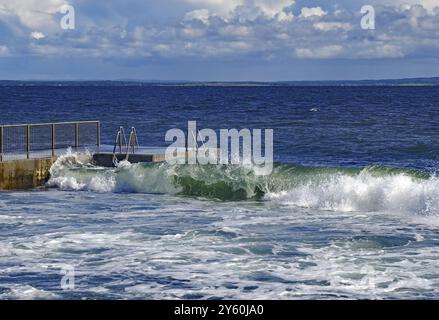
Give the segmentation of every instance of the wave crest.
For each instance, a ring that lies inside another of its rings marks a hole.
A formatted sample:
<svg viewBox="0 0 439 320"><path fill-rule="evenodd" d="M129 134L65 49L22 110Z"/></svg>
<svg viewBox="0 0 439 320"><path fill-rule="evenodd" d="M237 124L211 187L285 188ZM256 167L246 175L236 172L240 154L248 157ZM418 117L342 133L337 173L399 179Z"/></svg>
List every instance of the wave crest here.
<svg viewBox="0 0 439 320"><path fill-rule="evenodd" d="M50 170L51 177L47 185L66 190L87 190L99 192L163 193L230 201L252 199L261 199L279 204L327 210L344 211L386 211L413 212L423 214L435 214L439 212L439 180L434 176L413 170L375 166L362 169L318 167L308 167L288 165L276 165L269 176L257 176L252 168L229 165L170 165L166 163L143 163L131 164L123 161L117 168L104 168L94 166L91 162L91 156L80 156L70 152L57 160Z"/></svg>

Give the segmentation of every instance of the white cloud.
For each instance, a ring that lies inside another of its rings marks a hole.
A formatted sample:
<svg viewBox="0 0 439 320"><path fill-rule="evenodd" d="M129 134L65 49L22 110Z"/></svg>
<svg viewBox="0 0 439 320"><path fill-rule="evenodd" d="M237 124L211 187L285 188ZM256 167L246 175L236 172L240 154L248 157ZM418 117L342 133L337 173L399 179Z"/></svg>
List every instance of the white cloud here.
<svg viewBox="0 0 439 320"><path fill-rule="evenodd" d="M291 12L285 13L283 10L276 15L276 19L281 22L291 22L294 20L294 16Z"/></svg>
<svg viewBox="0 0 439 320"><path fill-rule="evenodd" d="M228 26L223 27L218 30L220 34L224 36L239 37L244 37L250 34L252 29L250 27L244 26L230 25L226 25Z"/></svg>
<svg viewBox="0 0 439 320"><path fill-rule="evenodd" d="M222 15L226 15L230 13L232 11L238 6L243 4L244 0L183 0L186 2L194 5L201 9L209 9L213 12Z"/></svg>
<svg viewBox="0 0 439 320"><path fill-rule="evenodd" d="M358 51L358 57L367 59L374 58L403 58L404 54L399 46L390 44L374 45L372 45L366 44L363 49Z"/></svg>
<svg viewBox="0 0 439 320"><path fill-rule="evenodd" d="M200 9L198 10L194 10L187 13L185 15L184 19L185 21L198 20L204 23L204 24L208 24L210 15L209 10L205 9Z"/></svg>
<svg viewBox="0 0 439 320"><path fill-rule="evenodd" d="M189 27L181 29L181 35L186 38L199 38L204 36L205 34L205 30L196 28L194 28Z"/></svg>
<svg viewBox="0 0 439 320"><path fill-rule="evenodd" d="M404 57L404 54L399 46L387 44L386 44L382 46L376 46L376 57L391 58L400 58Z"/></svg>
<svg viewBox="0 0 439 320"><path fill-rule="evenodd" d="M435 7L439 7L439 0L380 0L375 2L377 3L375 4L382 4L395 6L400 5L407 5L411 6L416 5L420 5L429 10L430 11L432 11ZM375 1L372 1L371 4L374 4Z"/></svg>
<svg viewBox="0 0 439 320"><path fill-rule="evenodd" d="M100 13L99 23L95 22L96 11L81 10L81 21L92 21L84 24L74 32L62 32L59 27L59 15L52 14L61 0L22 1L30 6L25 10L23 5L0 0L0 18L9 34L0 34L2 55L12 52L51 55L58 55L129 58L162 57L214 57L264 59L276 60L294 57L304 59L327 59L338 58L357 59L415 57L420 56L438 58L439 20L439 10L429 12L418 6L403 8L399 3L395 6L376 6L379 22L375 31L361 30L359 10L341 6L324 11L321 7L301 8L301 16L294 16L290 7L292 0L184 0L184 10L172 21L164 20L156 24L140 19L131 20L127 24L128 18L142 16L142 11L131 12L126 16L119 12L115 15L104 10ZM47 18L45 22L38 18L24 23L25 11L35 11L40 1L45 7L43 16ZM23 32L15 32L14 25ZM112 6L110 1L101 6ZM55 32L49 27L55 23Z"/></svg>
<svg viewBox="0 0 439 320"><path fill-rule="evenodd" d="M350 23L334 22L316 22L318 23L314 23L313 25L316 30L325 31L337 31L335 30L349 31L353 29L353 27Z"/></svg>
<svg viewBox="0 0 439 320"><path fill-rule="evenodd" d="M343 47L339 45L329 45L327 46L320 47L314 48L299 48L295 50L296 55L298 58L317 59L323 59L334 58L338 56L342 53L343 49Z"/></svg>
<svg viewBox="0 0 439 320"><path fill-rule="evenodd" d="M327 12L323 11L324 10L320 7L314 7L310 8L306 7L303 7L301 10L301 16L305 18L307 18L313 16L323 16L327 14Z"/></svg>
<svg viewBox="0 0 439 320"><path fill-rule="evenodd" d="M32 29L48 30L56 28L59 25L54 16L59 10L62 5L67 4L67 1L63 0L21 0L17 1L5 0L0 0L0 16L9 17L15 17L20 21L21 25L27 28Z"/></svg>
<svg viewBox="0 0 439 320"><path fill-rule="evenodd" d="M0 46L0 57L4 57L9 55L10 51L9 51L8 47L1 45Z"/></svg>
<svg viewBox="0 0 439 320"><path fill-rule="evenodd" d="M42 39L46 37L44 33L36 31L32 31L34 32L31 32L30 37L34 39L38 40Z"/></svg>
<svg viewBox="0 0 439 320"><path fill-rule="evenodd" d="M247 1L253 4L253 6L260 8L262 12L266 15L270 17L273 17L281 12L285 8L293 5L296 2L293 0L254 0L250 1Z"/></svg>
<svg viewBox="0 0 439 320"><path fill-rule="evenodd" d="M296 0L183 0L186 2L197 6L201 9L208 9L210 11L223 17L229 17L233 12L233 11L239 7L242 7L248 9L257 9L263 14L269 17L273 17L277 14L281 12L285 8L294 4Z"/></svg>

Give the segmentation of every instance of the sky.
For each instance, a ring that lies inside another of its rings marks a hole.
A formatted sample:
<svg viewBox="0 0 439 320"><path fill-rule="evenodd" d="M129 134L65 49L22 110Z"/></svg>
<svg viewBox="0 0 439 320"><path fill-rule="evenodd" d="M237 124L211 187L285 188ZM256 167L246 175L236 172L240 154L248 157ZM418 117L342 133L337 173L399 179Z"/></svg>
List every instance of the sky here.
<svg viewBox="0 0 439 320"><path fill-rule="evenodd" d="M439 76L439 0L216 0L111 0L103 1L81 0L0 0L0 79L21 80L173 80L208 81L268 81L380 79ZM373 7L375 14L375 25L373 29L369 19L366 29L363 24L366 14L360 10L366 5Z"/></svg>

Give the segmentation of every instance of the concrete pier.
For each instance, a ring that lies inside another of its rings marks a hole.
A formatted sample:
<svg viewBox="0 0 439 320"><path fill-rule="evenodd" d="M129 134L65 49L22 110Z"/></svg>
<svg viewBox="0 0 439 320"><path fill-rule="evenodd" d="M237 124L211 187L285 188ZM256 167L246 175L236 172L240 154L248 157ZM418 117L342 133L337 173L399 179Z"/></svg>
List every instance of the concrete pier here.
<svg viewBox="0 0 439 320"><path fill-rule="evenodd" d="M50 168L57 158L56 156L52 157L46 157L31 159L17 159L0 162L0 190L26 190L44 186L50 177ZM158 162L165 161L165 154L159 149L148 148L146 153L140 154L131 154L129 157L129 161L133 163L144 162ZM93 153L93 161L95 165L106 167L114 167L112 153ZM126 157L126 155L116 154L118 161L123 161ZM60 152L61 155L65 150Z"/></svg>
<svg viewBox="0 0 439 320"><path fill-rule="evenodd" d="M0 162L0 190L19 190L37 188L35 187L43 186L49 178L49 171L52 165L56 161L56 157L49 157L51 158L33 159L29 159L15 160Z"/></svg>
<svg viewBox="0 0 439 320"><path fill-rule="evenodd" d="M118 148L113 145L101 145L100 138L100 121L81 121L77 122L46 123L11 125L0 125L0 190L25 190L44 186L50 177L50 168L59 156L65 153L71 147L74 152L87 154L92 153L93 157L93 163L98 166L107 167L115 167L114 160L121 161L126 160L128 155L128 161L132 163L162 162L166 160L166 148L146 147L139 147L136 132L132 127L128 144L125 140L122 128L118 131L118 139L115 144ZM192 150L178 151L178 157L184 158L196 152Z"/></svg>
<svg viewBox="0 0 439 320"><path fill-rule="evenodd" d="M113 158L113 154L107 153L96 153L94 154L93 155L93 161L96 165L106 167L114 167ZM152 154L133 154L129 156L129 160L131 163L146 162L156 162L156 156ZM117 161L120 161L125 160L126 156L127 155L117 154L116 157Z"/></svg>
<svg viewBox="0 0 439 320"><path fill-rule="evenodd" d="M4 161L0 161L0 190L26 190L44 186L50 177L50 169L52 165L57 159L57 155L61 155L65 153L67 149L59 149L54 152L56 155L52 157L48 156L43 156L44 152L32 156L41 156L38 158L25 159L21 158ZM141 148L137 153L128 155L130 163L147 162L158 162L165 161L165 156L164 149L158 148ZM110 146L103 146L100 151L97 150L92 153L94 164L99 166L108 167L114 167L113 160L113 153L106 152ZM118 161L125 160L126 154L117 154L116 156ZM84 150L78 150L75 152L86 154Z"/></svg>
<svg viewBox="0 0 439 320"><path fill-rule="evenodd" d="M148 147L139 147L134 154L129 154L128 161L131 163L165 162L166 160L166 148ZM108 145L107 148L101 147L99 151L93 153L93 160L94 164L99 166L106 167L115 167L113 160L115 156L118 162L122 161L126 159L126 154L116 153L114 156L113 152L108 151ZM191 156L193 156L197 153L194 151L189 149L189 150L178 151L177 154L178 157L185 158Z"/></svg>

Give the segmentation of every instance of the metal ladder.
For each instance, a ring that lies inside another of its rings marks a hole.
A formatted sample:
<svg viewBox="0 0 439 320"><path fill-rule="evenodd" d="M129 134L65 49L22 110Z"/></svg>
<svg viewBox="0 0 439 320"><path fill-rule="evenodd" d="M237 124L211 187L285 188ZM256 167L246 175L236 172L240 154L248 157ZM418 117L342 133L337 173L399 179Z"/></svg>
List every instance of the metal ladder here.
<svg viewBox="0 0 439 320"><path fill-rule="evenodd" d="M138 149L139 147L138 139L137 137L137 133L135 127L132 127L131 130L129 140L127 147L126 156L125 160L128 161L130 152L131 149L132 154L135 154L136 148Z"/></svg>
<svg viewBox="0 0 439 320"><path fill-rule="evenodd" d="M117 156L117 149L119 149L119 154L125 154L125 160L128 161L130 153L134 155L139 146L136 129L133 126L131 129L129 139L127 144L127 142L124 129L121 125L118 130L113 150L113 158L112 160L115 165L118 161Z"/></svg>

